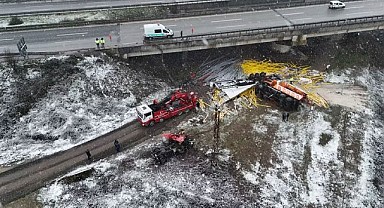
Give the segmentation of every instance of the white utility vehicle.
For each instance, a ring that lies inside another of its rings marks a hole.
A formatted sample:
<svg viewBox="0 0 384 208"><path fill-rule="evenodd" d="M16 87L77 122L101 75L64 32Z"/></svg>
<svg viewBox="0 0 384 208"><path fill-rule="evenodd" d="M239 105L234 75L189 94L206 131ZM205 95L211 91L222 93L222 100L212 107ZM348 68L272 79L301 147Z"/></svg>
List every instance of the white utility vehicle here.
<svg viewBox="0 0 384 208"><path fill-rule="evenodd" d="M144 37L145 39L160 38L168 38L173 37L174 33L171 29L165 27L164 25L160 24L145 24L144 27Z"/></svg>
<svg viewBox="0 0 384 208"><path fill-rule="evenodd" d="M334 9L345 8L345 3L344 3L340 1L330 1L329 5L329 9Z"/></svg>

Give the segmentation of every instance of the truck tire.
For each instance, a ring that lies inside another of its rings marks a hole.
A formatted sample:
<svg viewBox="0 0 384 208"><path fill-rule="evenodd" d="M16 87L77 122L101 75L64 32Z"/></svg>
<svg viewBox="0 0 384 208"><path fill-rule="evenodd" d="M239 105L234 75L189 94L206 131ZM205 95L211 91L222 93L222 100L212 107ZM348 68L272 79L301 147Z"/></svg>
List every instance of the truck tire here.
<svg viewBox="0 0 384 208"><path fill-rule="evenodd" d="M284 104L285 106L284 105L285 110L289 111L293 109L293 98L291 97L287 97L285 100Z"/></svg>
<svg viewBox="0 0 384 208"><path fill-rule="evenodd" d="M178 116L181 116L183 113L181 110L178 114Z"/></svg>
<svg viewBox="0 0 384 208"><path fill-rule="evenodd" d="M294 111L298 110L300 103L298 100L294 100L293 103L293 110L296 110Z"/></svg>
<svg viewBox="0 0 384 208"><path fill-rule="evenodd" d="M261 99L263 99L263 92L264 88L263 90L264 86L261 84L257 86L256 91L256 96L260 98Z"/></svg>
<svg viewBox="0 0 384 208"><path fill-rule="evenodd" d="M285 105L286 99L287 96L283 93L281 93L278 95L279 107L285 109Z"/></svg>
<svg viewBox="0 0 384 208"><path fill-rule="evenodd" d="M149 126L154 126L155 122L153 121L152 120L149 124Z"/></svg>
<svg viewBox="0 0 384 208"><path fill-rule="evenodd" d="M259 81L260 83L261 79L260 74L259 73L255 73L254 78L255 81Z"/></svg>
<svg viewBox="0 0 384 208"><path fill-rule="evenodd" d="M164 122L164 119L161 118L159 121L160 122Z"/></svg>

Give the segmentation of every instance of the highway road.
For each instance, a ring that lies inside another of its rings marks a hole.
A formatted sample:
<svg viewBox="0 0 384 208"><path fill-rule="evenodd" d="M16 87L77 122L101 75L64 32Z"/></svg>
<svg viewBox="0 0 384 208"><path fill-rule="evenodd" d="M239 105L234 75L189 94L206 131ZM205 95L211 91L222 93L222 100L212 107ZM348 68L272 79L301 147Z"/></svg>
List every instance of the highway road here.
<svg viewBox="0 0 384 208"><path fill-rule="evenodd" d="M37 1L17 3L6 3L0 4L0 15L20 14L35 13L41 13L55 11L82 10L93 9L99 8L118 7L138 5L146 5L164 3L170 3L192 1L203 1L201 0L92 0L80 1L77 0L73 1L56 1L52 2L46 1Z"/></svg>
<svg viewBox="0 0 384 208"><path fill-rule="evenodd" d="M28 31L8 32L0 33L0 52L8 49L12 52L18 52L16 44L21 37L24 37L28 47L28 52L48 52L74 50L90 48L95 48L94 41L96 37L102 37L106 38L106 47L119 46L130 46L142 44L143 38L143 24L150 23L161 23L174 30L177 37L182 29L184 36L194 34L203 34L217 32L231 31L279 26L288 26L293 24L312 23L350 18L355 18L379 15L384 15L384 1L374 0L376 1L352 2L348 2L346 9L332 10L328 9L327 4L271 10L248 12L192 17L134 22L129 22L120 24L98 25L78 27L52 29ZM111 40L109 38L110 34Z"/></svg>

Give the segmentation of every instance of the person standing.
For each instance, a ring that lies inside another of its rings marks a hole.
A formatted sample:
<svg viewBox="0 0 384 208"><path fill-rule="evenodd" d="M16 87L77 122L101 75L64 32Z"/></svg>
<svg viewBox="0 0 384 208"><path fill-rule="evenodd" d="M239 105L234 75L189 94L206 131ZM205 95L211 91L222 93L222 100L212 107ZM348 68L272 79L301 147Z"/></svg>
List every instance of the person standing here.
<svg viewBox="0 0 384 208"><path fill-rule="evenodd" d="M95 43L97 47L98 50L100 47L100 40L97 38L96 37Z"/></svg>
<svg viewBox="0 0 384 208"><path fill-rule="evenodd" d="M293 84L294 80L294 78L292 76L289 80L289 83L292 84Z"/></svg>
<svg viewBox="0 0 384 208"><path fill-rule="evenodd" d="M121 147L119 142L116 140L114 142L115 149L117 153L121 151Z"/></svg>
<svg viewBox="0 0 384 208"><path fill-rule="evenodd" d="M288 121L289 117L289 112L286 112L286 121Z"/></svg>
<svg viewBox="0 0 384 208"><path fill-rule="evenodd" d="M101 47L101 48L105 48L105 42L104 38L102 38L100 39Z"/></svg>
<svg viewBox="0 0 384 208"><path fill-rule="evenodd" d="M87 157L90 162L92 160L92 156L89 149L87 149L86 152Z"/></svg>
<svg viewBox="0 0 384 208"><path fill-rule="evenodd" d="M289 113L287 112L283 112L282 117L282 121L287 122L289 117Z"/></svg>

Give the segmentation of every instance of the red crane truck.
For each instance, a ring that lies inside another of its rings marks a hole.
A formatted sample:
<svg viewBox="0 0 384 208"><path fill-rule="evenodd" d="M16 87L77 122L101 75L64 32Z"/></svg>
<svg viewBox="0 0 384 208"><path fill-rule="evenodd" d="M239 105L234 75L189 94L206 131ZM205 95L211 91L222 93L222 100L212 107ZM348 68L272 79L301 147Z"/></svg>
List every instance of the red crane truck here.
<svg viewBox="0 0 384 208"><path fill-rule="evenodd" d="M187 112L191 110L196 108L198 100L197 94L194 92L181 92L178 90L176 90L160 102L157 102L157 100L154 100L153 104L148 105L146 104L135 107L138 115L138 120L142 126L152 126L158 122L162 122L166 119L172 118L172 117L183 114L183 112Z"/></svg>

